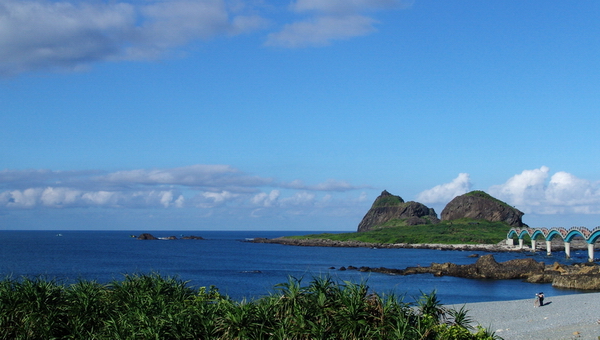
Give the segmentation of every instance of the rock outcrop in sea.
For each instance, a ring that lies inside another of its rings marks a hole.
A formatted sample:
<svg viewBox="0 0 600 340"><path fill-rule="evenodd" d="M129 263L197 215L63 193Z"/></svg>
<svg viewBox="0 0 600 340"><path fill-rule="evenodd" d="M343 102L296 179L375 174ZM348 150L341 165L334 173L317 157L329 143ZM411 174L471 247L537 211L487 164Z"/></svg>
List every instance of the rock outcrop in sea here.
<svg viewBox="0 0 600 340"><path fill-rule="evenodd" d="M371 230L375 227L380 226L394 219L402 221L406 225L434 224L440 221L433 208L430 208L421 203L412 201L406 202L399 196L393 195L385 190L377 197L372 206L358 226L357 232L362 232Z"/></svg>
<svg viewBox="0 0 600 340"><path fill-rule="evenodd" d="M158 240L158 238L157 238L151 234L147 233L141 233L137 238L137 239L142 240Z"/></svg>
<svg viewBox="0 0 600 340"><path fill-rule="evenodd" d="M441 216L441 221L448 221L465 218L473 219L486 220L492 222L504 222L513 227L523 227L522 217L524 213L506 203L499 200L482 191L473 191L456 197L450 201L442 211Z"/></svg>
<svg viewBox="0 0 600 340"><path fill-rule="evenodd" d="M151 234L147 233L141 233L137 238L137 239L142 240L175 240L179 239L175 236L161 237L156 237ZM200 236L197 236L192 235L188 236L182 236L181 239L185 240L189 239L194 240L204 240L204 238Z"/></svg>

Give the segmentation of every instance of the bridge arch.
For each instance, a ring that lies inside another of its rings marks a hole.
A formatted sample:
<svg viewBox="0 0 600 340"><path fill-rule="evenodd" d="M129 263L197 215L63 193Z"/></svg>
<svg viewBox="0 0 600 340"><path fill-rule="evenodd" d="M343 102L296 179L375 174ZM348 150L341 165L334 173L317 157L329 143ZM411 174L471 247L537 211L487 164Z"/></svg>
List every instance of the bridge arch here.
<svg viewBox="0 0 600 340"><path fill-rule="evenodd" d="M544 233L544 229L534 229L533 233L531 235L531 239L536 239L541 236L542 237L545 239L546 238L546 234Z"/></svg>
<svg viewBox="0 0 600 340"><path fill-rule="evenodd" d="M555 237L557 236L564 240L563 236L561 234L558 230L550 230L547 236L546 235L546 240L550 241Z"/></svg>
<svg viewBox="0 0 600 340"><path fill-rule="evenodd" d="M567 242L571 242L575 236L580 236L585 239L586 239L586 237L580 230L576 229L570 229L567 234L565 238L564 236L564 241Z"/></svg>
<svg viewBox="0 0 600 340"><path fill-rule="evenodd" d="M588 243L595 243L600 237L600 226L595 228L590 232L589 239Z"/></svg>

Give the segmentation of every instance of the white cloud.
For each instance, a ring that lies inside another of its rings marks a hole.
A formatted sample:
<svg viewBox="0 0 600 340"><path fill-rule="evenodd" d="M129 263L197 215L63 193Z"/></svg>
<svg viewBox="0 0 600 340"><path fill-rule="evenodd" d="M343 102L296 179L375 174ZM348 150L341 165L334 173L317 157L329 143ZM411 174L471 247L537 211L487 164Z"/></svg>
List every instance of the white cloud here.
<svg viewBox="0 0 600 340"><path fill-rule="evenodd" d="M135 20L135 11L132 5L124 3L108 3L110 4L80 2L20 0L1 0L0 5L0 75L9 75L36 69L55 68L69 68L74 69L92 61L103 60L119 54L120 47L133 27Z"/></svg>
<svg viewBox="0 0 600 340"><path fill-rule="evenodd" d="M584 179L580 179L571 174L564 172L556 172L551 178L545 193L545 200L549 203L555 205L570 205L592 204L598 201L599 196L597 186L593 184L589 181Z"/></svg>
<svg viewBox="0 0 600 340"><path fill-rule="evenodd" d="M436 203L447 203L455 197L463 194L469 191L471 187L470 175L466 173L460 173L452 182L438 185L433 188L421 192L417 197L417 201L427 204Z"/></svg>
<svg viewBox="0 0 600 340"><path fill-rule="evenodd" d="M344 13L380 9L402 7L406 7L413 3L410 1L386 0L297 0L292 6L293 10L300 12L307 11L314 11L334 13Z"/></svg>
<svg viewBox="0 0 600 340"><path fill-rule="evenodd" d="M367 200L367 193L363 191L360 195L358 199L359 202L363 202Z"/></svg>
<svg viewBox="0 0 600 340"><path fill-rule="evenodd" d="M165 169L140 169L107 173L96 171L6 170L0 171L0 209L4 212L13 209L75 208L95 207L116 209L145 208L157 209L196 208L209 210L219 208L221 213L229 213L233 210L250 217L252 209L261 208L261 214L279 215L292 214L310 215L316 211L327 214L326 210L349 213L355 212L357 207L372 202L364 190L351 197L340 194L364 188L344 181L331 179L314 185L306 185L301 179L286 183L269 178L251 175L227 165L201 165ZM526 170L511 177L503 184L491 186L486 192L529 214L600 214L600 183L579 178L572 174L561 171L551 175L548 167L543 166L538 169ZM471 190L470 174L461 173L452 181L421 192L415 200L427 204L445 204L455 197Z"/></svg>
<svg viewBox="0 0 600 340"><path fill-rule="evenodd" d="M71 189L58 187L59 188L47 187L41 194L40 199L43 205L48 206L59 206L70 205L74 204L77 200L81 199L82 192L78 190Z"/></svg>
<svg viewBox="0 0 600 340"><path fill-rule="evenodd" d="M191 41L199 39L206 39L221 35L233 35L255 30L265 26L265 20L257 15L234 15L228 9L224 0L173 0L169 1L159 1L153 2L139 8L144 23L136 29L136 44L128 50L128 57L136 59L144 59L150 57L158 57L168 49L186 44Z"/></svg>
<svg viewBox="0 0 600 340"><path fill-rule="evenodd" d="M538 169L530 170L525 170L520 174L515 175L508 180L503 184L490 187L489 192L492 196L519 206L528 205L540 205L544 198L545 194L545 182L548 177L549 167L543 166Z"/></svg>
<svg viewBox="0 0 600 340"><path fill-rule="evenodd" d="M528 214L600 214L600 183L579 178L569 173L561 171L550 176L550 168L543 166L537 169L526 170L509 178L505 183L491 186L487 191L490 195L511 205ZM446 204L453 198L471 190L470 174L462 173L450 183L443 184L422 192L417 196L416 200L425 204L440 203Z"/></svg>
<svg viewBox="0 0 600 340"><path fill-rule="evenodd" d="M179 208L183 207L185 200L182 194L178 195L177 195L172 191L162 191L160 197L160 203L166 208L172 206Z"/></svg>
<svg viewBox="0 0 600 340"><path fill-rule="evenodd" d="M549 167L542 166L538 169L524 171L512 177L504 184L490 187L489 191L491 195L517 207L525 213L546 214L600 214L600 188L599 183L579 178L569 173L561 171L552 175L548 182L549 172Z"/></svg>
<svg viewBox="0 0 600 340"><path fill-rule="evenodd" d="M289 197L281 199L281 204L285 206L292 206L305 205L314 203L314 202L316 195L305 191L301 191L301 192L294 193L291 197Z"/></svg>
<svg viewBox="0 0 600 340"><path fill-rule="evenodd" d="M404 1L400 0L298 0L290 6L292 11L301 14L309 14L310 16L285 25L280 31L269 34L265 45L270 46L280 46L290 48L296 48L312 46L325 46L336 40L343 40L370 34L376 31L375 26L378 22L369 14L377 10L404 8L412 5L412 0Z"/></svg>
<svg viewBox="0 0 600 340"><path fill-rule="evenodd" d="M223 192L205 192L201 194L206 198L210 199L216 204L220 204L226 201L227 200L237 197L238 195L230 193L231 192L225 191L221 191Z"/></svg>
<svg viewBox="0 0 600 340"><path fill-rule="evenodd" d="M375 31L374 24L377 22L372 18L360 15L346 15L342 16L321 16L307 20L285 25L281 31L269 34L268 38L265 44L268 46L279 46L291 48L295 48L311 46L325 46L330 44L332 40L347 39L353 37L366 35Z"/></svg>
<svg viewBox="0 0 600 340"><path fill-rule="evenodd" d="M234 13L228 9L224 0L199 0L131 1L90 2L75 0L68 1L32 0L0 0L0 76L10 76L29 71L58 69L75 70L87 67L91 63L101 61L130 60L143 60L159 58L171 49L184 45L196 39L207 39L215 36L239 34L264 27L266 20L255 14Z"/></svg>
<svg viewBox="0 0 600 340"><path fill-rule="evenodd" d="M62 187L48 187L44 188L32 188L24 190L16 190L0 193L0 207L15 208L33 208L40 206L54 208L83 207L115 207L130 208L153 207L183 207L185 200L183 196L175 191L171 190L155 190L133 191L129 192L121 191L108 191L104 190L96 191L86 191Z"/></svg>
<svg viewBox="0 0 600 340"><path fill-rule="evenodd" d="M280 197L282 193L278 190L273 190L269 193L262 192L252 197L251 202L252 204L267 208L270 207L280 207L304 205L309 204L314 204L316 195L305 191L297 192L288 197ZM322 200L323 204L324 203L331 200L331 195L325 195Z"/></svg>
<svg viewBox="0 0 600 340"><path fill-rule="evenodd" d="M303 181L299 180L295 180L288 183L283 183L279 185L286 188L307 190L314 191L348 191L358 189L359 187L354 186L349 183L345 181L341 181L330 179L324 182L313 185L305 185Z"/></svg>
<svg viewBox="0 0 600 340"><path fill-rule="evenodd" d="M39 170L4 170L0 171L0 188L7 187L18 189L22 189L37 186L42 187L48 185L58 186L67 182L76 182L94 175L98 175L101 171L54 171L43 169Z"/></svg>
<svg viewBox="0 0 600 340"><path fill-rule="evenodd" d="M201 164L183 167L162 169L140 169L102 173L98 171L4 170L0 172L0 209L23 208L71 208L75 207L132 208L178 208L193 207L208 209L223 206L234 209L244 209L250 207L270 207L277 208L296 205L309 205L314 203L315 196L311 191L336 193L354 190L358 188L346 182L331 179L316 185L307 186L300 180L289 183L279 183L270 178L250 175L228 165L208 165ZM288 197L281 199L280 188L293 191ZM334 200L333 196L326 194L321 202L322 205Z"/></svg>
<svg viewBox="0 0 600 340"><path fill-rule="evenodd" d="M290 5L276 1L228 0L131 0L101 1L67 0L0 0L0 77L9 77L29 72L46 71L71 71L86 70L94 63L107 62L152 60L180 54L188 44L201 40L205 41L215 37L227 37L275 27L276 31L267 35L266 45L293 48L311 46L323 46L337 40L367 35L375 31L377 20L373 18L374 11L395 9L410 6L413 1L389 0L298 0ZM293 14L291 21L286 15L268 20L267 15L278 12L275 7L284 7Z"/></svg>
<svg viewBox="0 0 600 340"><path fill-rule="evenodd" d="M87 192L82 195L82 200L86 203L92 206L116 206L118 201L118 194L114 192L102 191L97 191L95 192Z"/></svg>
<svg viewBox="0 0 600 340"><path fill-rule="evenodd" d="M39 203L40 194L44 191L39 188L31 188L24 190L19 190L7 191L0 194L0 204L10 208L29 208L34 207Z"/></svg>
<svg viewBox="0 0 600 340"><path fill-rule="evenodd" d="M233 18L231 22L231 26L229 29L229 33L233 35L241 34L250 32L261 29L267 26L267 21L262 17L258 15L240 15Z"/></svg>
<svg viewBox="0 0 600 340"><path fill-rule="evenodd" d="M194 165L190 166L168 169L158 169L150 170L142 169L126 171L120 171L95 178L100 182L107 182L122 185L131 185L131 183L150 185L155 185L159 184L168 185L178 185L194 187L221 187L225 186L244 187L252 187L269 184L271 180L267 178L262 178L255 176L249 176L230 166L226 165Z"/></svg>
<svg viewBox="0 0 600 340"><path fill-rule="evenodd" d="M267 207L270 207L276 204L278 199L280 195L280 191L278 190L272 190L269 194L262 192L256 195L251 199L251 203L255 205Z"/></svg>

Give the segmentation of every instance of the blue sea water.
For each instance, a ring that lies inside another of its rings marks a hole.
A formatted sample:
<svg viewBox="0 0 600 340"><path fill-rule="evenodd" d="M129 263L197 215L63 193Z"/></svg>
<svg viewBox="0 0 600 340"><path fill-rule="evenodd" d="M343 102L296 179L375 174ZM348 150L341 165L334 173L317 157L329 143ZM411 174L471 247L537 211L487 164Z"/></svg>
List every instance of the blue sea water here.
<svg viewBox="0 0 600 340"><path fill-rule="evenodd" d="M340 281L365 282L377 293L394 293L406 296L406 301L411 301L422 292L429 293L435 290L442 302L448 304L533 298L536 292L543 291L547 297L558 295L585 293L583 291L555 289L549 284L532 284L516 280L478 280L449 277L437 277L427 274L403 276L338 270L341 266L402 268L419 265L427 266L434 262L438 263L451 262L462 264L474 263L477 259L468 256L478 252L428 250L424 249L379 249L357 248L301 247L244 242L245 238L265 237L270 238L289 235L301 235L307 232L290 231L151 231L153 235L159 237L189 235L202 236L205 240L176 240L142 241L130 236L141 233L137 231L0 231L0 277L41 277L72 283L78 279L96 280L103 283L123 279L124 275L156 272L166 276L175 276L195 287L215 285L221 292L237 300L258 298L274 291L274 285L287 281L289 275L301 279L307 285L313 277L328 276ZM564 253L558 252L549 258L543 254L530 255L537 260L548 263L565 262ZM521 253L492 253L499 262L527 256ZM588 253L584 251L572 253L571 262L584 262Z"/></svg>

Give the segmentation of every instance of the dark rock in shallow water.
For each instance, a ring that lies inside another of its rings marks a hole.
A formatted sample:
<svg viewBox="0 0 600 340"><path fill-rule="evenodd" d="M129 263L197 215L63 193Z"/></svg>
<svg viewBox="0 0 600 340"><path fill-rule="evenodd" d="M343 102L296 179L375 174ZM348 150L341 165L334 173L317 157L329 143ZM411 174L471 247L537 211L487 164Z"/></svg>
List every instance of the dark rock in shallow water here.
<svg viewBox="0 0 600 340"><path fill-rule="evenodd" d="M408 267L404 270L381 267L377 268L348 266L348 269L357 270L364 272L375 272L395 275L430 274L437 276L451 276L475 279L523 279L527 282L534 283L551 283L555 287L559 288L589 290L600 290L600 265L587 263L570 265L561 265L557 263L547 266L542 262L538 262L532 259L517 259L499 263L494 259L493 255L485 255L480 257L476 263L467 265L459 265L452 263L433 263L428 267Z"/></svg>
<svg viewBox="0 0 600 340"><path fill-rule="evenodd" d="M438 268L442 275L448 275L467 278L490 279L512 279L525 278L533 274L540 274L544 272L545 264L542 262L538 262L533 259L516 259L498 263L492 255L484 255L479 258L475 264L458 266L458 265L443 267L446 265L432 264L432 268Z"/></svg>
<svg viewBox="0 0 600 340"><path fill-rule="evenodd" d="M553 287L569 289L596 290L600 290L600 274L582 274L578 275L559 275L555 277L552 281L552 285Z"/></svg>
<svg viewBox="0 0 600 340"><path fill-rule="evenodd" d="M437 276L451 276L478 279L523 279L535 274L542 274L546 265L542 262L537 262L532 259L517 259L499 263L495 259L492 255L484 255L479 258L476 263L467 265L459 265L452 263L446 263L440 264L436 263L432 263L430 267L417 267L419 268L410 267L405 270L405 274L428 273L432 273Z"/></svg>
<svg viewBox="0 0 600 340"><path fill-rule="evenodd" d="M187 239L200 240L204 240L204 238L203 237L190 235L191 236L184 236L180 239Z"/></svg>
<svg viewBox="0 0 600 340"><path fill-rule="evenodd" d="M156 237L148 233L141 233L137 238L137 239L142 240L159 240Z"/></svg>
<svg viewBox="0 0 600 340"><path fill-rule="evenodd" d="M175 236L160 237L156 237L151 234L147 233L143 233L137 237L137 239L144 240L176 240L179 239ZM199 236L195 236L191 235L193 236L184 236L180 238L183 239L203 240L205 239Z"/></svg>

